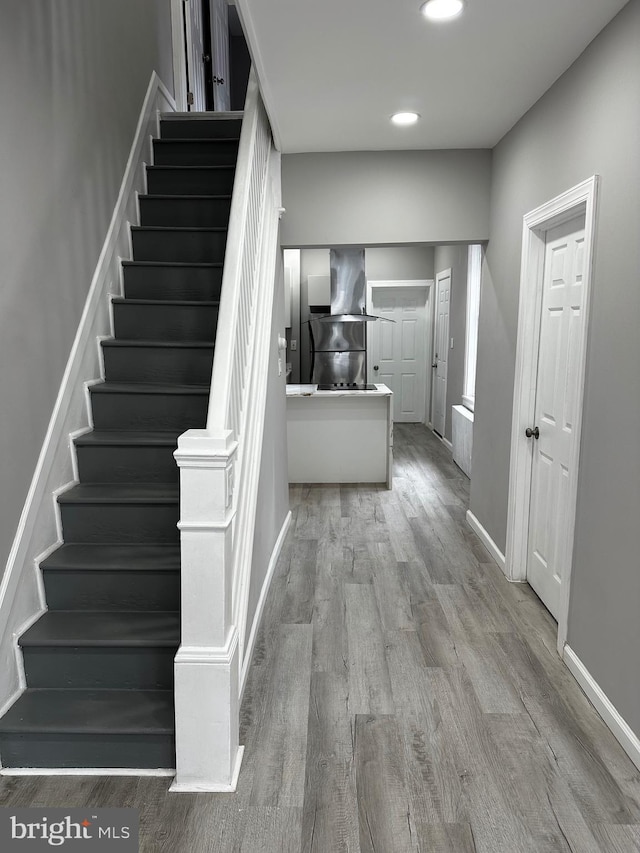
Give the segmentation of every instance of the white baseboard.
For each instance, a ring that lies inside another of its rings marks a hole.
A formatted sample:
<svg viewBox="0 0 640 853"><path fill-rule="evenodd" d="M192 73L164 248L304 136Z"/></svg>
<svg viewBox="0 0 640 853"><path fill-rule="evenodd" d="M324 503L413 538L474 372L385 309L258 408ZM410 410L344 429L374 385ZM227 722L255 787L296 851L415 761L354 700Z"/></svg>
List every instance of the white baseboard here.
<svg viewBox="0 0 640 853"><path fill-rule="evenodd" d="M292 514L290 510L286 516L271 555L267 572L265 577L256 609L248 641L245 649L240 682L240 703L242 701L257 635L271 582L287 534L292 520Z"/></svg>
<svg viewBox="0 0 640 853"><path fill-rule="evenodd" d="M479 537L493 559L504 573L506 571L506 566L505 557L483 526L472 512L469 509L466 514L466 519L470 526Z"/></svg>
<svg viewBox="0 0 640 853"><path fill-rule="evenodd" d="M443 436L436 432L433 423L429 421L425 421L425 426L432 431L434 437L447 447L448 450L452 452L453 448L452 442Z"/></svg>
<svg viewBox="0 0 640 853"><path fill-rule="evenodd" d="M633 732L576 654L569 645L564 645L563 659L572 674L607 726L618 741L636 767L640 769L640 738Z"/></svg>
<svg viewBox="0 0 640 853"><path fill-rule="evenodd" d="M129 257L130 235L129 223L136 221L136 191L144 187L144 163L148 156L148 141L156 126L158 110L176 109L173 99L155 72L151 76L112 217L90 286L83 311L36 466L0 586L0 706L4 706L22 686L16 662L17 636L22 626L43 608L38 558L60 540L60 521L55 495L62 486L76 480L69 438L72 433L90 427L86 385L101 375L100 353L96 342L99 336L111 336L110 296L121 292L121 258Z"/></svg>
<svg viewBox="0 0 640 853"><path fill-rule="evenodd" d="M208 793L232 793L236 791L245 747L240 745L237 752L230 783L227 785L207 785L173 782L169 789L170 793L197 793L201 792Z"/></svg>

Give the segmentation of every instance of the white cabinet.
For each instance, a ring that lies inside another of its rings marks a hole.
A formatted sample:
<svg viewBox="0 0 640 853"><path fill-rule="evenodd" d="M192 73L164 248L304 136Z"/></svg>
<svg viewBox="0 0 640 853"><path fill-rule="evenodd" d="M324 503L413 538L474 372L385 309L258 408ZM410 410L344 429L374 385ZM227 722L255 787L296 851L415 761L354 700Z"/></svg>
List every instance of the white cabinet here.
<svg viewBox="0 0 640 853"><path fill-rule="evenodd" d="M315 385L288 385L287 390L288 479L292 483L346 483L361 482L384 483L391 489L392 469L392 394L386 386L377 384L377 391L318 392Z"/></svg>
<svg viewBox="0 0 640 853"><path fill-rule="evenodd" d="M331 284L330 275L308 275L308 302L309 306L330 306L331 302Z"/></svg>

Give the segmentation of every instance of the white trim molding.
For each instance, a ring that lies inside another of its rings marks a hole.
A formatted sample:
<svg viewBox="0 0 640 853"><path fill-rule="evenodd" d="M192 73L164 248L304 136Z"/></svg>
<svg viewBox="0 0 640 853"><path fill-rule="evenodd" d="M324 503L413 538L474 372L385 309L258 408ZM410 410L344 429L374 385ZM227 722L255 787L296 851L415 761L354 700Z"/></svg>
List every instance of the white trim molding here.
<svg viewBox="0 0 640 853"><path fill-rule="evenodd" d="M130 223L138 222L136 193L144 190L145 173L144 165L149 155L149 137L156 132L158 112L175 110L174 100L158 76L153 72L147 89L111 220L93 276L79 324L38 459L0 586L0 706L12 699L24 688L16 661L19 654L17 639L24 625L44 608L41 576L38 566L42 555L55 549L61 542L61 529L56 494L76 480L70 435L90 427L87 386L100 379L102 368L97 338L111 336L110 297L121 293L121 259L130 257Z"/></svg>
<svg viewBox="0 0 640 853"><path fill-rule="evenodd" d="M239 744L239 647L237 627L231 621L232 599L231 554L234 513L233 484L238 445L232 431L223 431L215 437L200 429L188 431L179 437L175 457L180 470L181 601L181 645L175 657L176 776L171 790L176 792L199 791L234 791L243 754Z"/></svg>
<svg viewBox="0 0 640 853"><path fill-rule="evenodd" d="M640 769L640 739L633 731L617 710L572 648L567 643L564 647L562 657L568 668L609 729L638 769Z"/></svg>
<svg viewBox="0 0 640 853"><path fill-rule="evenodd" d="M467 510L466 519L469 525L478 536L492 558L501 569L505 572L505 557L487 531L474 514L469 510Z"/></svg>
<svg viewBox="0 0 640 853"><path fill-rule="evenodd" d="M187 68L185 34L184 17L184 0L171 0L171 17L172 49L175 105L174 109L180 111L187 111Z"/></svg>
<svg viewBox="0 0 640 853"><path fill-rule="evenodd" d="M584 298L582 316L581 348L578 357L576 400L577 421L575 425L571 464L572 475L569 490L568 524L563 548L564 560L558 567L562 579L561 598L558 622L558 650L561 655L566 640L570 582L574 534L587 341L597 200L598 176L593 176L525 215L523 219L521 272L512 426L505 573L510 581L525 581L527 576L528 534L530 505L532 454L530 443L524 440L524 430L531 423L535 413L535 406L545 244L545 235L548 230L581 214L585 215L585 267L583 280Z"/></svg>
<svg viewBox="0 0 640 853"><path fill-rule="evenodd" d="M279 557L292 521L292 514L290 510L286 516L272 552L251 627L248 639L245 646L242 664L240 684L240 704L243 697L258 631L271 582L278 562Z"/></svg>
<svg viewBox="0 0 640 853"><path fill-rule="evenodd" d="M275 147L278 151L282 150L281 140L282 136L277 120L278 111L274 107L276 99L271 88L269 77L265 70L266 66L260 48L260 41L250 8L249 0L235 0L234 4L238 13L256 75L265 109L268 116Z"/></svg>

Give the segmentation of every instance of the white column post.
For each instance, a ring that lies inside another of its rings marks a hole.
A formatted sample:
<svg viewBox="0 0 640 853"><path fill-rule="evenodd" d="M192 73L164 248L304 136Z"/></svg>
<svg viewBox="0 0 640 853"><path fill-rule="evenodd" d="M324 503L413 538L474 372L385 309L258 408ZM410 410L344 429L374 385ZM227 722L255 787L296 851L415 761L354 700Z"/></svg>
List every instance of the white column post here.
<svg viewBox="0 0 640 853"><path fill-rule="evenodd" d="M180 436L174 456L180 469L181 590L181 644L175 659L176 772L171 791L234 791L236 786L243 750L239 745L239 659L237 626L232 624L232 526L235 513L233 497L233 480L236 461L237 442L230 430L214 434L205 430L191 430Z"/></svg>

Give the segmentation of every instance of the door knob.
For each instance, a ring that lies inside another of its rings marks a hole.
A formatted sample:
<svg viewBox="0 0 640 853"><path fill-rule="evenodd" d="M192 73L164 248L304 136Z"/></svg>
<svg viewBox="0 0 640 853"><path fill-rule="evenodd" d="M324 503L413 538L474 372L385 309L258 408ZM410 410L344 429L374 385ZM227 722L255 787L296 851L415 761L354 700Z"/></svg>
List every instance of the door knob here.
<svg viewBox="0 0 640 853"><path fill-rule="evenodd" d="M373 371L377 371L379 370L379 366L378 365L374 365L373 369L375 370Z"/></svg>
<svg viewBox="0 0 640 853"><path fill-rule="evenodd" d="M539 429L536 425L536 427L532 429L530 428L526 428L525 433L526 437L529 438L534 437L537 441L539 438Z"/></svg>

